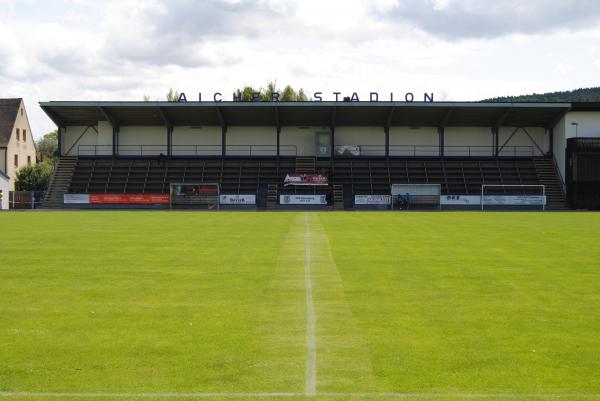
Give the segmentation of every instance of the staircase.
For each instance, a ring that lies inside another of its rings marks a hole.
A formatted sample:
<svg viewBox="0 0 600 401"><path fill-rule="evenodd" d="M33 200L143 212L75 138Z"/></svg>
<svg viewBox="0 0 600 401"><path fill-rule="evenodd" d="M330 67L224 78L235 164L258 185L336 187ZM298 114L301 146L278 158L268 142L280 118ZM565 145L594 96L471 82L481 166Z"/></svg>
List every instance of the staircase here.
<svg viewBox="0 0 600 401"><path fill-rule="evenodd" d="M338 185L333 185L333 199L334 209L337 210L344 210L344 206L343 185L342 185L336 184Z"/></svg>
<svg viewBox="0 0 600 401"><path fill-rule="evenodd" d="M276 184L269 184L267 188L267 206L268 208L272 208L277 206L277 197L278 193L277 186Z"/></svg>
<svg viewBox="0 0 600 401"><path fill-rule="evenodd" d="M556 166L553 159L535 159L534 161L536 173L539 183L545 186L545 191L547 198L546 210L570 210L567 204L566 199Z"/></svg>
<svg viewBox="0 0 600 401"><path fill-rule="evenodd" d="M64 199L63 195L68 191L77 162L77 157L61 157L58 161L53 174L50 180L43 204L43 208L62 208L64 203Z"/></svg>
<svg viewBox="0 0 600 401"><path fill-rule="evenodd" d="M295 171L298 173L309 173L311 174L315 173L316 169L316 158L312 157L297 157L296 160L296 166Z"/></svg>

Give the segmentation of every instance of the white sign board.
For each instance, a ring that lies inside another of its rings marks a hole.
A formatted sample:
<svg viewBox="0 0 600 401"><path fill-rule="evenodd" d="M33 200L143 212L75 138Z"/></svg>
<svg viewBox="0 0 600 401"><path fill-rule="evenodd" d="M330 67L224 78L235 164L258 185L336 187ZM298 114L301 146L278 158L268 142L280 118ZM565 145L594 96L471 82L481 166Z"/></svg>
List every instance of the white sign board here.
<svg viewBox="0 0 600 401"><path fill-rule="evenodd" d="M483 203L486 205L504 205L535 206L546 205L546 196L538 195L524 195L512 196L506 195L502 196L498 195L485 195L483 198Z"/></svg>
<svg viewBox="0 0 600 401"><path fill-rule="evenodd" d="M88 204L90 203L89 198L89 194L64 194L64 204Z"/></svg>
<svg viewBox="0 0 600 401"><path fill-rule="evenodd" d="M326 195L280 195L280 204L283 205L327 205Z"/></svg>
<svg viewBox="0 0 600 401"><path fill-rule="evenodd" d="M391 205L391 195L355 195L355 205Z"/></svg>
<svg viewBox="0 0 600 401"><path fill-rule="evenodd" d="M220 204L227 205L256 205L256 194L235 194L229 195L225 194L220 195Z"/></svg>
<svg viewBox="0 0 600 401"><path fill-rule="evenodd" d="M1 194L0 205L0 210L5 209L9 209L9 182L8 177L7 177L0 173L0 190Z"/></svg>
<svg viewBox="0 0 600 401"><path fill-rule="evenodd" d="M480 205L481 200L481 196L459 195L441 195L440 198L440 204L443 205Z"/></svg>

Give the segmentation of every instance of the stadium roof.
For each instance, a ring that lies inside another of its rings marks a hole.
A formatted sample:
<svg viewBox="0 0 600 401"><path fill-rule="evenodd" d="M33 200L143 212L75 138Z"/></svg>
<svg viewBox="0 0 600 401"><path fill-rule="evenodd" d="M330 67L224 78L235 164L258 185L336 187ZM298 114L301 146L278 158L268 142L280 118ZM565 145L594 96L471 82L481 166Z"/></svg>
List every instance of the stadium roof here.
<svg viewBox="0 0 600 401"><path fill-rule="evenodd" d="M167 125L172 126L327 126L527 126L553 127L567 111L581 107L570 103L492 103L470 102L435 102L431 103L415 102L211 102L99 102L74 101L40 102L41 107L58 126L77 125L96 125L98 121L108 121L114 126L130 125L147 126ZM599 105L594 105L596 110L600 110Z"/></svg>

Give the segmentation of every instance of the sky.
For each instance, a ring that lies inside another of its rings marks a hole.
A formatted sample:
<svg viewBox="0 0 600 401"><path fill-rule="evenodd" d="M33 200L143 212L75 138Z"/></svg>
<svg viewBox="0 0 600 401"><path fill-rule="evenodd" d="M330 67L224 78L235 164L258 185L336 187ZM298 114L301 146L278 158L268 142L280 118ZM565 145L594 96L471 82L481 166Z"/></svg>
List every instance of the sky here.
<svg viewBox="0 0 600 401"><path fill-rule="evenodd" d="M435 101L468 101L497 96L526 94L600 86L600 0L191 0L0 0L0 98L24 97L34 136L38 138L55 127L38 106L38 102L54 100L143 100L145 95L154 100L163 100L170 88L186 93L188 100L196 100L202 91L204 100L211 99L214 92L222 92L225 100L231 100L234 89L248 85L262 88L269 81L304 89L311 97L315 91L323 92L324 100L332 100L334 90L348 96L356 91L361 100L367 100L370 92L378 92L383 99L393 92L396 99L411 91L419 100L424 92L433 93Z"/></svg>

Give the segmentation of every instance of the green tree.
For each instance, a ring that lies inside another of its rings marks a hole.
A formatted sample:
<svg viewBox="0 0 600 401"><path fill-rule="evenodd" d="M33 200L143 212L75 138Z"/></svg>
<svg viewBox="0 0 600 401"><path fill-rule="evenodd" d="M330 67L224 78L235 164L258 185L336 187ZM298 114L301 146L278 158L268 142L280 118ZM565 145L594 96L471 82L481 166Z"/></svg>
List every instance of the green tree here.
<svg viewBox="0 0 600 401"><path fill-rule="evenodd" d="M285 86L283 90L278 89L276 81L269 81L266 86L266 89L261 88L257 89L251 86L246 86L242 89L237 89L234 93L236 98L238 98L242 101L252 101L252 93L259 93L259 100L264 101L271 101L273 97L273 93L279 93L279 101L307 101L309 100L303 89L301 88L297 91L289 85Z"/></svg>
<svg viewBox="0 0 600 401"><path fill-rule="evenodd" d="M172 88L170 88L169 91L166 96L166 100L169 102L177 102L179 101L180 93Z"/></svg>
<svg viewBox="0 0 600 401"><path fill-rule="evenodd" d="M46 134L36 142L36 145L39 159L43 161L48 160L53 161L57 154L58 148L58 130L54 130Z"/></svg>
<svg viewBox="0 0 600 401"><path fill-rule="evenodd" d="M25 166L17 171L15 185L15 189L19 191L31 191L36 190L43 191L47 189L51 175L52 175L53 167L52 163L48 162L38 163L39 164Z"/></svg>

